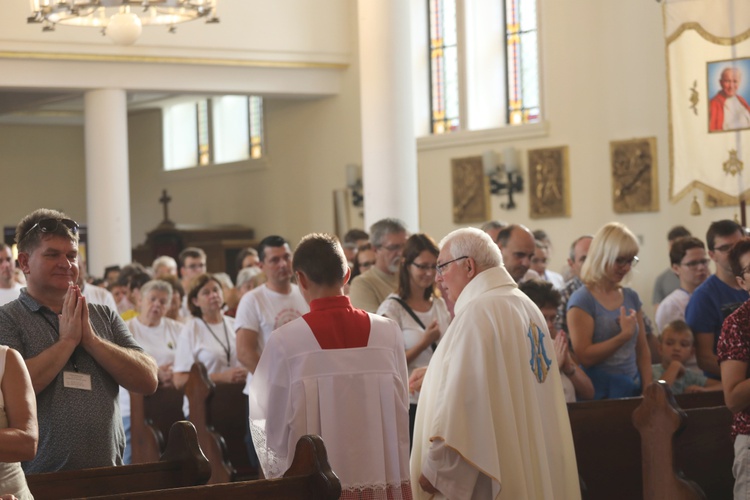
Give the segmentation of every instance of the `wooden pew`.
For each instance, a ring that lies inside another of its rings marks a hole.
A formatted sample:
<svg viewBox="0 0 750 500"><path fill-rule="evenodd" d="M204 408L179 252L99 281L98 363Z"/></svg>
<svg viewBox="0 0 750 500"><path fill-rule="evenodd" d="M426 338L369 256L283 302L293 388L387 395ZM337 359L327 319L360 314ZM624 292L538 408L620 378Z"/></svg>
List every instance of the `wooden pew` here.
<svg viewBox="0 0 750 500"><path fill-rule="evenodd" d="M665 383L657 382L647 388L643 402L633 414L633 420L641 435L643 466L643 496L644 500L671 499L731 498L734 479L731 472L734 455L733 444L730 438L732 415L727 406L681 409Z"/></svg>
<svg viewBox="0 0 750 500"><path fill-rule="evenodd" d="M215 498L225 500L243 499L262 500L335 500L341 496L341 485L339 480L331 469L323 441L320 437L308 435L301 437L297 444L293 461L283 478L258 480L159 490L139 493L123 494L95 497L100 500L125 500L148 499L171 500L200 500L208 498Z"/></svg>
<svg viewBox="0 0 750 500"><path fill-rule="evenodd" d="M199 448L196 431L191 422L183 421L174 424L169 433L169 444L160 461L155 463L98 468L27 475L27 483L35 498L42 500L52 500L144 491L158 489L206 484L211 472L208 461Z"/></svg>
<svg viewBox="0 0 750 500"><path fill-rule="evenodd" d="M248 479L258 478L258 471L250 465L245 442L247 397L242 393L245 383L227 384L215 384L211 381L203 364L194 362L184 391L188 398L190 411L189 419L195 425L200 445L211 465L212 473L209 483L213 484Z"/></svg>
<svg viewBox="0 0 750 500"><path fill-rule="evenodd" d="M174 388L159 388L153 395L147 396L130 392L131 410L131 442L132 464L147 463L158 461L166 446L170 428L177 421L185 420L182 409L184 393Z"/></svg>
<svg viewBox="0 0 750 500"><path fill-rule="evenodd" d="M585 402L569 403L568 408L576 454L579 476L582 483L582 495L584 499L616 499L629 500L641 498L643 493L643 479L641 467L641 436L632 421L633 412L641 403L644 398L639 397ZM698 409L706 406L711 407L723 405L723 393L719 391L676 396L679 403L689 409Z"/></svg>

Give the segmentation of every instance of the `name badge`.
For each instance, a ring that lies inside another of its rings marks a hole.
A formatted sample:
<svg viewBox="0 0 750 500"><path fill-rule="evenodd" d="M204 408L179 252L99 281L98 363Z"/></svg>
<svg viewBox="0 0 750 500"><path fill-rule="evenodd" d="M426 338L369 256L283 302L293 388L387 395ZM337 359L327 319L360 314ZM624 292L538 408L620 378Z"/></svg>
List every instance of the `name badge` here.
<svg viewBox="0 0 750 500"><path fill-rule="evenodd" d="M91 379L91 375L82 373L68 371L64 371L63 376L64 388L70 388L90 391L92 390Z"/></svg>

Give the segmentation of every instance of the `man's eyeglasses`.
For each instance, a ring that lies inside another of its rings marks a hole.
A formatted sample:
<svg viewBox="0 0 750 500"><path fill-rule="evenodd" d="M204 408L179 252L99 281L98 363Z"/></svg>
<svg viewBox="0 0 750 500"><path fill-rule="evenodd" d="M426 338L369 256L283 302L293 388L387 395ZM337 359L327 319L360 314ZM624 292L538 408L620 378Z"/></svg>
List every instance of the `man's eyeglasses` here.
<svg viewBox="0 0 750 500"><path fill-rule="evenodd" d="M622 267L628 265L632 267L634 267L638 264L639 260L640 259L636 256L632 256L634 257L619 257L615 259L615 265Z"/></svg>
<svg viewBox="0 0 750 500"><path fill-rule="evenodd" d="M402 252L405 246L404 244L393 244L391 245L377 247L383 249L389 252Z"/></svg>
<svg viewBox="0 0 750 500"><path fill-rule="evenodd" d="M683 264L682 265L687 267L691 269L695 269L699 267L700 266L708 266L708 265L710 261L709 259L700 259L698 260L690 261Z"/></svg>
<svg viewBox="0 0 750 500"><path fill-rule="evenodd" d="M79 226L78 223L70 219L42 219L35 224L22 236L18 242L19 243L25 239L30 233L36 229L43 233L50 233L56 231L61 223L74 235L78 234L79 230Z"/></svg>
<svg viewBox="0 0 750 500"><path fill-rule="evenodd" d="M468 258L468 256L462 256L441 264L436 265L435 268L438 274L441 276L443 275L443 271L445 267L452 263Z"/></svg>

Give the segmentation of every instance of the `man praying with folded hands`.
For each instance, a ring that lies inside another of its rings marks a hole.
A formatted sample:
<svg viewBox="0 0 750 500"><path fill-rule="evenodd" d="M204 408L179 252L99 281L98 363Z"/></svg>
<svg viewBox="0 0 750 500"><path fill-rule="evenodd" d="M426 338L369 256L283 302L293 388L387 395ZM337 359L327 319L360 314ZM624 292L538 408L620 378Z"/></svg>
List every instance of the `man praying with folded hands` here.
<svg viewBox="0 0 750 500"><path fill-rule="evenodd" d="M22 464L25 474L117 465L121 465L125 439L118 403L119 386L138 393L151 394L157 389L157 365L135 341L118 313L104 306L87 303L76 283L79 275L78 258L78 224L61 212L39 208L22 219L16 229L19 266L26 276L27 286L17 299L0 308L0 344L7 345L21 353L29 370L37 400L39 431L38 453L34 459Z"/></svg>

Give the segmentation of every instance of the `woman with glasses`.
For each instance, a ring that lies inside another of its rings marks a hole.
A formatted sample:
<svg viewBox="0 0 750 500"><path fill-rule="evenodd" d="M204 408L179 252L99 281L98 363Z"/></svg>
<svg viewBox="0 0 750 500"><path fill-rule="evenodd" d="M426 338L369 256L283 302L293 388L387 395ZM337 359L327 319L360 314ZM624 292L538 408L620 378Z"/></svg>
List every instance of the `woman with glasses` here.
<svg viewBox="0 0 750 500"><path fill-rule="evenodd" d="M433 240L425 234L415 234L408 238L399 270L398 291L389 295L379 308L377 313L392 319L398 323L404 335L407 362L410 375L415 368L427 366L441 336L446 330L450 322L450 315L443 299L435 295L434 288L437 258L439 254L439 249ZM415 392L410 395L410 443L412 437L417 403L419 394Z"/></svg>
<svg viewBox="0 0 750 500"><path fill-rule="evenodd" d="M210 274L203 274L195 277L187 297L187 302L192 316L184 326L178 342L173 369L173 383L176 388L182 389L187 382L190 370L194 362L203 362L210 379L216 384L245 382L247 373L237 360L236 339L233 319L223 315L222 308L224 303L222 288L218 280ZM187 416L187 407L184 412Z"/></svg>
<svg viewBox="0 0 750 500"><path fill-rule="evenodd" d="M641 302L636 292L620 284L638 260L639 247L636 238L630 230L622 224L614 222L603 226L595 235L581 271L581 278L585 286L578 289L570 298L567 308L567 321L572 344L575 354L594 384L595 392L594 399L618 398L638 396L652 381L650 350L647 343Z"/></svg>

